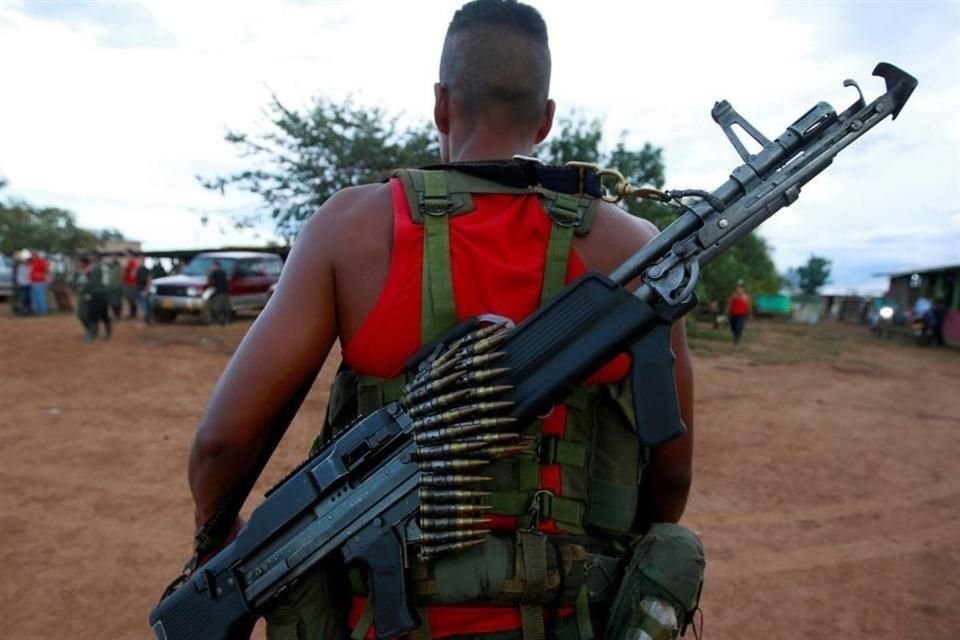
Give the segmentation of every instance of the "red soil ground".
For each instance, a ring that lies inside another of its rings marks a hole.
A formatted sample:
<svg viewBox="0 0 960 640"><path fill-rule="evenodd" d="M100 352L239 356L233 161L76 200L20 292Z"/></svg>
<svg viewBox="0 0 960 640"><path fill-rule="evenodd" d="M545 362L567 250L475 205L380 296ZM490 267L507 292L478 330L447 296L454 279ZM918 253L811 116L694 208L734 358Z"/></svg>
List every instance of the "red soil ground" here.
<svg viewBox="0 0 960 640"><path fill-rule="evenodd" d="M702 605L707 639L882 638L956 638L960 628L960 475L960 352L871 339L862 328L831 325L814 328L757 322L747 327L746 344L735 352L724 335L701 329L693 340L697 378L697 444L694 487L684 523L701 533L707 550L708 576ZM224 329L187 325L142 328L131 322L121 323L112 341L84 345L75 319L61 316L38 319L0 318L0 608L0 637L12 640L43 638L110 639L147 638L146 614L187 556L193 525L185 471L188 446L210 390L249 323L241 322ZM326 385L317 385L266 473L264 489L300 460L322 419ZM322 375L325 383L337 363L330 361Z"/></svg>

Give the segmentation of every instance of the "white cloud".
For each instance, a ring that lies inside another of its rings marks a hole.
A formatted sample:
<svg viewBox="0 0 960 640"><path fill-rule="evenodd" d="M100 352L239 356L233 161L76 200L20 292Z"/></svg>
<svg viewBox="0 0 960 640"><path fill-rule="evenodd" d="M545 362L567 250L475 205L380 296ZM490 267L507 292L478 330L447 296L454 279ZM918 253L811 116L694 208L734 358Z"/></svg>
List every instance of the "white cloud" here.
<svg viewBox="0 0 960 640"><path fill-rule="evenodd" d="M83 225L116 227L156 248L251 241L251 236L215 230L231 210L249 210L257 203L244 195L217 196L200 188L193 175L218 175L245 165L221 138L226 127L255 132L266 127L262 111L271 91L296 108L317 94L379 106L414 119L429 117L443 31L459 1L424 3L359 2L279 3L147 1L143 6L175 46L108 48L101 44L106 29L114 43L140 32L120 25L93 25L29 17L18 4L0 4L0 59L6 60L0 106L0 167L17 195L74 209ZM819 99L844 108L855 95L840 84L848 76L860 81L869 101L882 90L882 83L868 75L876 61L887 59L919 77L921 85L898 121L882 123L806 190L800 201L764 225L780 269L804 261L811 251L851 265L883 260L885 253L925 252L930 262L960 262L960 11L951 5L868 3L650 3L594 2L589 5L537 2L550 27L554 62L553 92L563 112L573 106L604 117L609 141L628 128L631 142L664 145L670 186L714 188L739 160L708 114L715 99L726 98L768 136L774 136ZM213 212L214 229L202 227L199 212ZM901 235L899 246L886 240Z"/></svg>

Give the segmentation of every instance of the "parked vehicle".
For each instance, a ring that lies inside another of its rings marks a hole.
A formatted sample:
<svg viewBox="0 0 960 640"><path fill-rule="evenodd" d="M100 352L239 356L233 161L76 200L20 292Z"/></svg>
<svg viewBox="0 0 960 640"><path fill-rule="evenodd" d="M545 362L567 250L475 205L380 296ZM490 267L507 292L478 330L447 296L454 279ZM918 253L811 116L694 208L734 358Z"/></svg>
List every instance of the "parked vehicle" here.
<svg viewBox="0 0 960 640"><path fill-rule="evenodd" d="M13 274L13 269L14 263L12 259L0 253L0 300L5 300L14 295Z"/></svg>
<svg viewBox="0 0 960 640"><path fill-rule="evenodd" d="M210 322L209 302L214 290L208 286L208 278L214 261L218 261L228 278L230 304L234 313L245 311L258 311L264 307L275 284L279 279L283 263L279 255L263 252L210 252L196 255L186 266L180 274L159 278L152 281L150 291L153 318L159 322L173 322L179 314L199 315L203 322Z"/></svg>

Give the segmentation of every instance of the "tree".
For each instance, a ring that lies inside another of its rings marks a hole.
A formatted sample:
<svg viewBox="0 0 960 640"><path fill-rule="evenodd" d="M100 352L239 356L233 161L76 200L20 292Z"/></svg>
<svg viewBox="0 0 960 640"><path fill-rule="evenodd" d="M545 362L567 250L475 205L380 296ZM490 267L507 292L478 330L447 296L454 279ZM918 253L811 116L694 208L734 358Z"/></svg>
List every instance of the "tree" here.
<svg viewBox="0 0 960 640"><path fill-rule="evenodd" d="M806 295L816 295L819 289L830 282L832 262L828 259L811 254L806 264L795 268L789 269L784 279L792 288Z"/></svg>
<svg viewBox="0 0 960 640"><path fill-rule="evenodd" d="M250 135L230 130L225 137L226 141L239 147L241 156L254 160L255 168L212 179L198 178L205 187L223 192L230 187L257 194L262 198L265 211L272 217L277 232L289 242L295 237L305 220L337 191L351 186L383 180L393 169L439 162L439 143L431 127L424 123L405 128L400 127L398 118L389 116L379 108L368 109L354 105L349 100L341 105L319 97L302 113L288 109L274 95L268 107L272 129L261 135ZM250 223L254 219L248 218L240 223Z"/></svg>
<svg viewBox="0 0 960 640"><path fill-rule="evenodd" d="M20 249L42 250L47 252L71 255L84 251L95 250L104 239L123 240L123 235L115 229L92 231L77 226L74 214L69 211L54 207L37 207L22 201L5 202L0 199L0 253L9 255ZM6 180L0 177L0 190L6 187Z"/></svg>

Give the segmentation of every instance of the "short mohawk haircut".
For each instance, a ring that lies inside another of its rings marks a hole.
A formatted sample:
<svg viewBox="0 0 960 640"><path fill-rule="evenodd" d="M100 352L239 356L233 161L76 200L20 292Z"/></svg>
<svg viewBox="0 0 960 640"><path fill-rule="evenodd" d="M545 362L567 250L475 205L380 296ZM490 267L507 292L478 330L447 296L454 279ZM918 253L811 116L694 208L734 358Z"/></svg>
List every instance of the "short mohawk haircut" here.
<svg viewBox="0 0 960 640"><path fill-rule="evenodd" d="M440 67L440 80L469 114L476 115L490 112L508 116L517 123L532 124L537 121L548 99L551 64L546 24L537 9L516 0L474 0L462 6L454 15L446 33Z"/></svg>
<svg viewBox="0 0 960 640"><path fill-rule="evenodd" d="M480 24L496 25L512 27L523 32L543 45L548 45L548 37L546 25L541 15L535 8L514 0L472 0L455 12L447 31L447 38L468 27Z"/></svg>

